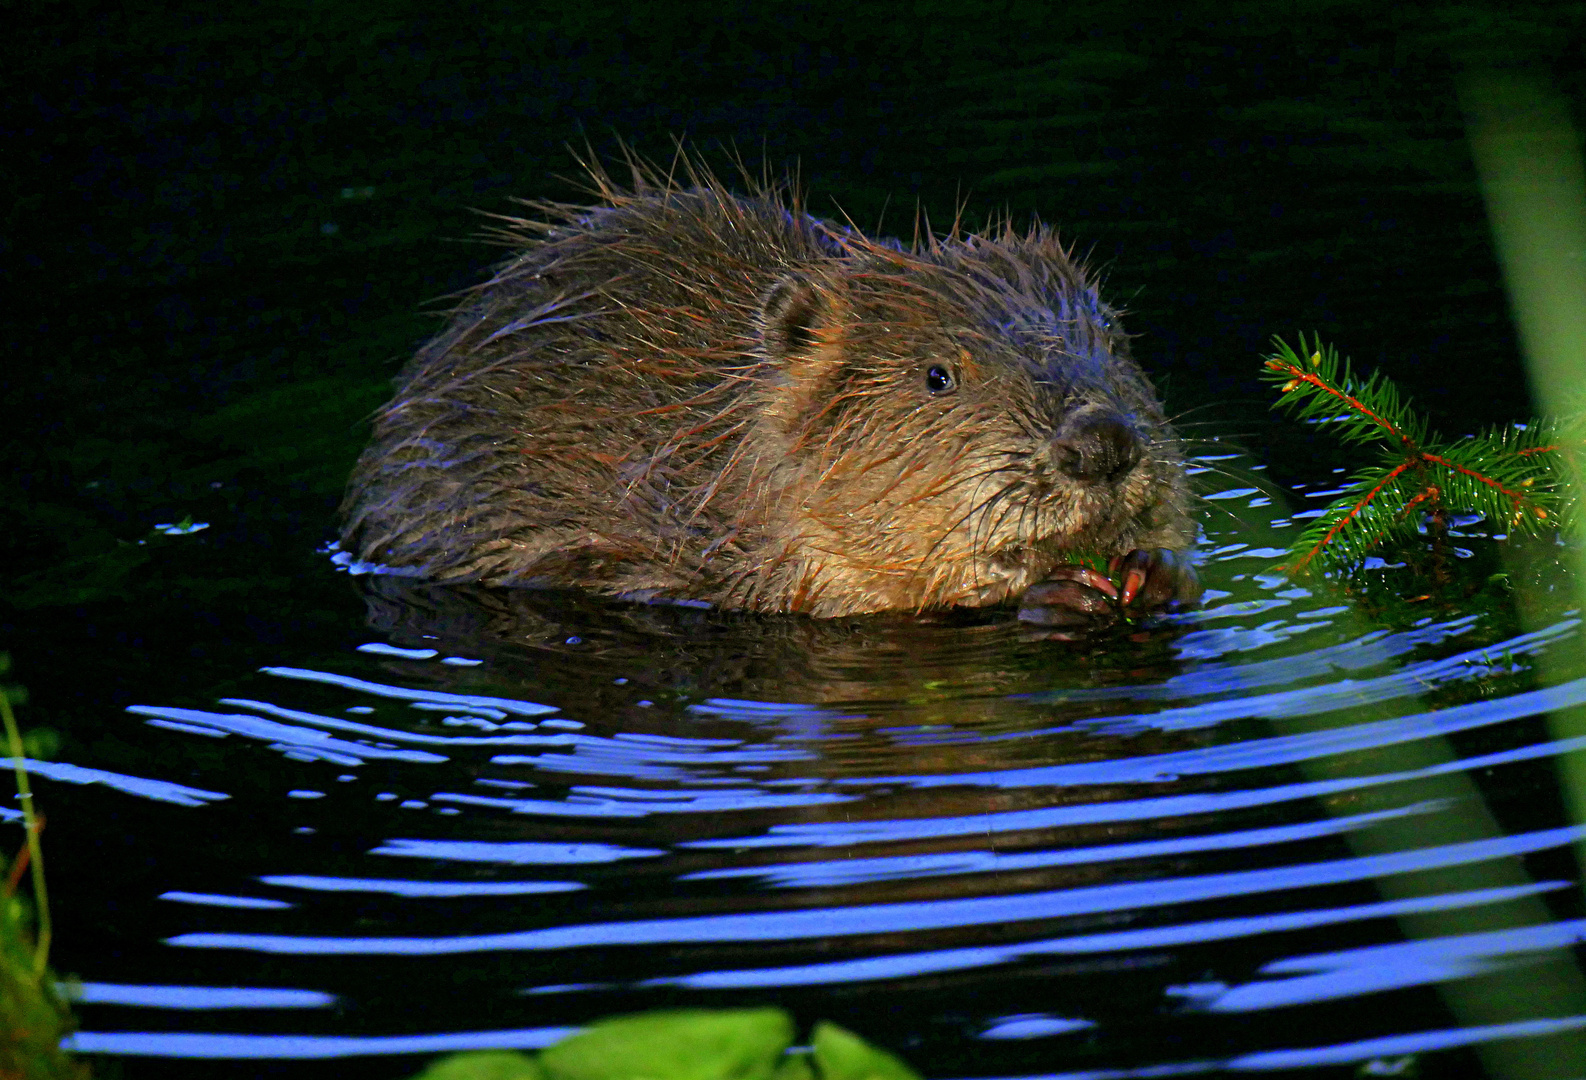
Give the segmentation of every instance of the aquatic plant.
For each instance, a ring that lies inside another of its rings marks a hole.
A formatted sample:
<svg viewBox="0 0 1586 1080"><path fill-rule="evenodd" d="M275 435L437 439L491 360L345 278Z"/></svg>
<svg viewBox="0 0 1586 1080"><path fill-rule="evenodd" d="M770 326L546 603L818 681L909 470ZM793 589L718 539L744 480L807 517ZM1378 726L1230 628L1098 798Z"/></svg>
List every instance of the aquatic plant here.
<svg viewBox="0 0 1586 1080"><path fill-rule="evenodd" d="M1378 372L1362 377L1331 348L1300 335L1298 349L1274 337L1275 353L1266 359L1262 374L1282 394L1275 406L1305 422L1324 425L1344 443L1375 447L1379 462L1357 472L1342 492L1293 542L1281 567L1294 577L1313 571L1341 571L1359 567L1369 552L1392 543L1414 542L1424 532L1440 543L1455 513L1474 512L1500 526L1503 535L1551 535L1571 525L1574 507L1565 478L1583 444L1580 421L1533 420L1489 429L1452 441L1432 430L1425 416L1413 409L1393 382Z"/></svg>
<svg viewBox="0 0 1586 1080"><path fill-rule="evenodd" d="M87 1066L69 1059L59 1048L60 1040L72 1027L70 1014L57 991L55 980L47 965L51 931L39 840L41 818L36 814L24 764L24 742L11 705L15 688L0 685L0 715L20 797L26 838L21 851L9 861L0 855L0 996L0 1078L22 1080L86 1080ZM24 875L31 870L32 908L18 892ZM0 676L9 670L9 656L0 652Z"/></svg>
<svg viewBox="0 0 1586 1080"><path fill-rule="evenodd" d="M434 1063L414 1080L727 1080L920 1080L917 1074L896 1057L873 1046L840 1026L822 1020L815 1025L807 1048L792 1048L796 1030L792 1018L781 1008L725 1010L663 1010L616 1017L599 1022L533 1056L513 1051L480 1051L451 1055Z"/></svg>

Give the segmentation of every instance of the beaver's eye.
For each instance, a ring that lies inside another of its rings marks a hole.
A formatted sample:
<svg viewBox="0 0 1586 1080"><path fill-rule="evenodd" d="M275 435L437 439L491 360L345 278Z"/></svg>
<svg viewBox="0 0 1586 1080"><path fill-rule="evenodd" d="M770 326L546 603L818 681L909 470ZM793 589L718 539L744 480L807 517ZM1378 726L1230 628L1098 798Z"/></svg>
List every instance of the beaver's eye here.
<svg viewBox="0 0 1586 1080"><path fill-rule="evenodd" d="M927 388L931 394L941 394L951 391L955 385L955 381L951 372L948 368L938 365L929 367L926 378Z"/></svg>

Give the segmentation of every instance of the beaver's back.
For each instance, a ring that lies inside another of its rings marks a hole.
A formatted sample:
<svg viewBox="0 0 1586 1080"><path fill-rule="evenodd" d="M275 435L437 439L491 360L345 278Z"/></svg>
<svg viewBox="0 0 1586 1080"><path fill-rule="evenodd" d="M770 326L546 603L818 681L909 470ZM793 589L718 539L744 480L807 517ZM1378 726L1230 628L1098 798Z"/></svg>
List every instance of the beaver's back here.
<svg viewBox="0 0 1586 1080"><path fill-rule="evenodd" d="M595 209L550 207L562 220L553 225L513 220L508 229L522 251L485 283L469 291L446 330L422 349L399 378L399 395L376 416L373 440L355 468L344 505L344 544L364 560L409 568L437 580L620 586L631 591L699 586L708 548L730 528L741 493L721 473L748 404L743 391L755 365L759 300L772 283L791 271L832 258L832 246L816 223L773 189L740 198L711 183L689 190L608 191L608 203Z"/></svg>

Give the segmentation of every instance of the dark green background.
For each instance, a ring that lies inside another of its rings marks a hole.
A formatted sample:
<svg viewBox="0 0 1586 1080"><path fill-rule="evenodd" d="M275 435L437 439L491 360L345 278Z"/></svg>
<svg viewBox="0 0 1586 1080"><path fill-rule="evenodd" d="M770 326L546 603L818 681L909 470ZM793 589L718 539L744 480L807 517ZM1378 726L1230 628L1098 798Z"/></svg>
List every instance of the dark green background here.
<svg viewBox="0 0 1586 1080"><path fill-rule="evenodd" d="M569 142L611 156L620 139L663 159L682 136L725 169L728 151L800 172L814 211L909 234L917 205L944 227L961 201L971 223L1001 211L1051 221L1101 268L1172 408L1270 444L1254 369L1271 334L1315 331L1363 364L1382 366L1450 431L1523 416L1529 408L1454 93L1461 64L1498 63L1542 70L1580 103L1583 5L1398 5L1346 2L956 3L506 4L176 4L108 10L68 3L23 5L11 32L5 433L9 639L63 616L109 619L117 602L250 603L291 588L306 551L328 536L343 477L398 364L437 324L440 297L469 283L501 253L469 239L514 196L577 198ZM191 515L213 527L193 538L150 537L150 526Z"/></svg>
<svg viewBox="0 0 1586 1080"><path fill-rule="evenodd" d="M60 759L196 784L226 767L212 740L140 741L119 708L138 701L207 706L263 663L336 653L366 639L362 604L314 551L330 535L344 477L398 366L439 324L440 298L471 283L502 253L469 239L514 197L578 198L569 143L612 157L620 139L663 160L682 136L723 169L731 153L799 172L813 211L908 235L918 206L941 228L963 203L967 219L1040 213L1102 268L1145 362L1192 434L1241 433L1280 478L1325 470L1332 448L1267 415L1256 367L1271 335L1316 332L1361 364L1382 366L1452 435L1530 412L1454 89L1461 65L1504 64L1547 74L1581 111L1586 4L1465 5L1191 0L1180 2L603 4L124 4L24 3L6 8L5 299L0 501L6 512L0 639L30 697L23 725L55 729ZM104 868L159 863L192 875L261 859L204 849L186 816L86 789L68 799L46 789L60 966L75 970L142 975L141 894L106 896ZM151 527L190 516L211 526L190 536L157 536ZM267 790L288 772L235 779L239 791ZM231 844L264 842L244 828Z"/></svg>

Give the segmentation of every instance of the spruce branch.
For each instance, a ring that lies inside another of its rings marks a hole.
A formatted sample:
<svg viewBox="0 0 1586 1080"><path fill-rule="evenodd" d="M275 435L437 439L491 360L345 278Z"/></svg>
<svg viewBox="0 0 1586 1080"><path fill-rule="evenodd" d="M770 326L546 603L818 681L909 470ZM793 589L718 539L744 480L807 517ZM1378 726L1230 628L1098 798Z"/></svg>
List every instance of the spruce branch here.
<svg viewBox="0 0 1586 1080"><path fill-rule="evenodd" d="M1535 421L1491 429L1452 442L1441 438L1381 372L1360 377L1333 349L1300 334L1298 350L1275 337L1275 352L1264 361L1263 378L1277 386L1281 395L1276 405L1306 423L1326 424L1345 443L1378 447L1380 463L1357 472L1336 500L1292 544L1283 568L1294 576L1313 570L1348 569L1358 566L1370 551L1388 542L1412 541L1423 531L1444 532L1453 513L1473 511L1515 533L1534 535L1568 526L1575 514L1565 477L1586 445L1582 422Z"/></svg>

